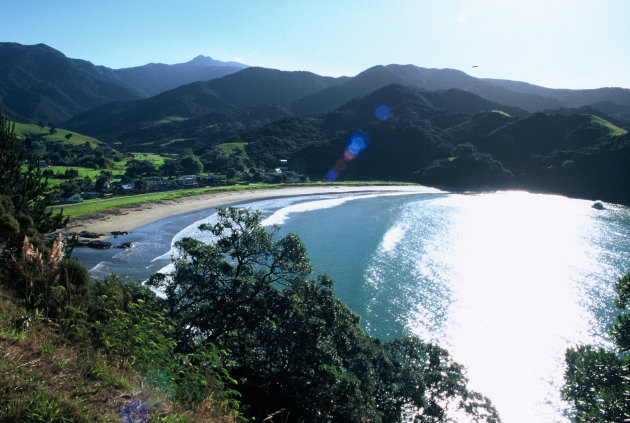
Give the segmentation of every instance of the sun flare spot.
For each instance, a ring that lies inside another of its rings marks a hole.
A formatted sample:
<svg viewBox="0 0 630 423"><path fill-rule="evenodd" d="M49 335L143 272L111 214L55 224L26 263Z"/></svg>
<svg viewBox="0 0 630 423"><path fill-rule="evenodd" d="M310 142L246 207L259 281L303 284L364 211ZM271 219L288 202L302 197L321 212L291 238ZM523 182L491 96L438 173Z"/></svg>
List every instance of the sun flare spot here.
<svg viewBox="0 0 630 423"><path fill-rule="evenodd" d="M467 15L465 13L461 12L459 14L458 12L457 19L456 17L458 23L462 23L466 21L467 19Z"/></svg>

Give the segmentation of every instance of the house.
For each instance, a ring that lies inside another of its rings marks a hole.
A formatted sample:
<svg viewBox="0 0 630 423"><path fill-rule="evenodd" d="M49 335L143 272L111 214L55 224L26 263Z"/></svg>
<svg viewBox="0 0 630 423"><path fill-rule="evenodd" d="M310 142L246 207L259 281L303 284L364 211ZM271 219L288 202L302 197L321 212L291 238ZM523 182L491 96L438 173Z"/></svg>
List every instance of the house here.
<svg viewBox="0 0 630 423"><path fill-rule="evenodd" d="M88 192L84 192L81 194L82 198L86 200L89 199L94 199L99 198L101 197L101 193L92 191Z"/></svg>
<svg viewBox="0 0 630 423"><path fill-rule="evenodd" d="M134 182L124 184L120 182L115 182L111 184L111 190L116 194L121 195L125 194L129 194L133 191L135 187L135 183L132 183Z"/></svg>
<svg viewBox="0 0 630 423"><path fill-rule="evenodd" d="M79 193L73 193L71 194L66 195L68 196L62 197L60 198L60 202L63 203L78 203L83 201L83 199Z"/></svg>
<svg viewBox="0 0 630 423"><path fill-rule="evenodd" d="M213 175L197 175L196 178L199 185L204 186L219 185L223 183L227 180L227 176L222 174L217 174Z"/></svg>
<svg viewBox="0 0 630 423"><path fill-rule="evenodd" d="M177 184L174 180L158 178L153 178L149 179L145 179L144 182L146 185L146 190L152 192L159 191L163 191L175 188Z"/></svg>
<svg viewBox="0 0 630 423"><path fill-rule="evenodd" d="M183 176L177 179L177 184L181 186L186 188L190 188L197 187L198 185L197 178L193 176Z"/></svg>

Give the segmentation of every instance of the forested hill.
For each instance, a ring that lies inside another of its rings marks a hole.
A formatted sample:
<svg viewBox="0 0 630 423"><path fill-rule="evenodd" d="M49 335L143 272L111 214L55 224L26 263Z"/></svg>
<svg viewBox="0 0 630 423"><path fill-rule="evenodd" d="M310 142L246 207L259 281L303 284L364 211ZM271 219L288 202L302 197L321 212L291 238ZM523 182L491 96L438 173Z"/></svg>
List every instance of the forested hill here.
<svg viewBox="0 0 630 423"><path fill-rule="evenodd" d="M247 65L234 62L223 62L204 56L199 56L189 62L172 65L153 63L132 68L114 69L103 66L97 66L85 60L68 58L62 53L44 44L26 45L15 43L0 43L0 98L4 108L12 117L21 121L35 123L41 122L59 124L80 113L109 102L144 98L196 81L204 81L224 76L245 69Z"/></svg>
<svg viewBox="0 0 630 423"><path fill-rule="evenodd" d="M269 166L281 159L288 159L289 167L298 172L330 178L405 180L452 189L484 189L517 188L630 204L630 137L625 130L610 123L604 115L569 113L525 113L521 110L498 105L461 90L427 92L394 84L345 105L335 111L315 117L284 119L232 140L247 143L247 153L251 159ZM354 151L352 141L358 132L365 147ZM387 113L383 114L383 105L387 106Z"/></svg>
<svg viewBox="0 0 630 423"><path fill-rule="evenodd" d="M179 87L141 101L111 103L79 115L68 121L64 126L110 141L122 137L126 143L144 143L146 136L138 132L146 129L150 132L155 132L150 128L175 121L180 122L184 121L180 126L187 126L185 121L209 114L224 113L241 109L256 108L261 110L269 106L281 107L286 110L285 116L291 112L285 105L303 97L344 81L344 78L323 77L309 72L292 72L252 67L224 77L204 82L197 82ZM270 116L263 114L261 118L263 122L277 115L273 110Z"/></svg>
<svg viewBox="0 0 630 423"><path fill-rule="evenodd" d="M392 83L413 86L428 90L436 90L456 88L464 90L498 103L520 108L529 112L533 112L559 108L589 106L620 119L630 120L630 90L619 88L606 88L586 90L551 89L517 81L477 78L455 69L433 69L407 65L390 64L386 66L375 66L360 73L342 84L331 87L295 102L293 108L297 114L315 113L329 111L359 96L363 96Z"/></svg>
<svg viewBox="0 0 630 423"><path fill-rule="evenodd" d="M248 107L265 104L284 104L295 115L329 112L357 97L363 96L392 83L413 86L427 90L435 90L456 88L468 91L495 102L520 108L529 112L568 107L588 106L617 119L630 120L630 89L606 88L583 90L551 89L523 82L475 77L459 70L422 68L417 66L392 64L374 66L352 77L331 78L307 72L284 72L272 69L256 69L241 73L249 67L235 62L224 62L200 55L189 62L172 65L154 63L130 68L114 69L94 65L88 61L68 58L62 53L43 44L31 46L14 43L0 43L0 97L6 110L17 120L36 123L40 120L57 125L94 107L113 101L146 98L190 83L217 79L223 81L209 87L196 85L201 91L211 90L224 100L239 107ZM153 116L155 122L165 117ZM184 115L178 117L189 118L193 116ZM199 112L205 110L202 103Z"/></svg>
<svg viewBox="0 0 630 423"><path fill-rule="evenodd" d="M111 69L94 65L87 61L67 58L64 54L44 44L29 46L13 43L0 43L0 97L5 113L21 121L36 123L40 121L58 123L65 121L70 117L94 107L116 100L131 100L141 98L142 94L130 87L123 84Z"/></svg>

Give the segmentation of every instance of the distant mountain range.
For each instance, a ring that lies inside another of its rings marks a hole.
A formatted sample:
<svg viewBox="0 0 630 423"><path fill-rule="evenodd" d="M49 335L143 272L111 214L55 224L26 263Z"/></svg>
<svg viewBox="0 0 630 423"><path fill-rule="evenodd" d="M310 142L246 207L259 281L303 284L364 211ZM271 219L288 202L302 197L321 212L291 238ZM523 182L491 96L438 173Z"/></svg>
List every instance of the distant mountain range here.
<svg viewBox="0 0 630 423"><path fill-rule="evenodd" d="M353 77L325 77L307 71L290 72L219 61L200 56L187 63L175 65L151 64L139 67L115 70L70 58L45 45L25 46L13 43L0 43L0 94L5 112L22 122L52 122L59 126L102 139L120 150L179 153L190 150L207 164L206 171L225 172L231 167L250 169L276 167L281 159L287 159L290 169L321 179L329 172L340 178L405 180L452 189L481 189L518 188L630 204L630 89L614 88L582 90L550 89L518 81L476 78L454 69L428 69L410 65L375 66ZM370 144L361 154L347 150L356 130L364 136L358 144ZM238 145L244 155L235 155L219 144ZM386 114L375 113L378 107L386 105Z"/></svg>
<svg viewBox="0 0 630 423"><path fill-rule="evenodd" d="M29 46L16 43L0 43L0 97L5 112L21 121L36 123L40 121L59 124L78 114L98 106L114 101L125 101L145 98L176 87L196 81L213 79L244 69L247 65L234 62L223 62L204 56L198 56L189 62L174 65L154 64L122 69L112 69L102 66L96 66L88 61L68 58L62 53L44 44Z"/></svg>
<svg viewBox="0 0 630 423"><path fill-rule="evenodd" d="M233 107L249 107L264 104L281 104L289 108L293 115L305 115L331 111L354 98L367 95L376 90L392 83L415 86L427 90L458 88L503 105L517 107L529 112L563 108L591 107L615 119L630 121L630 89L606 88L583 90L552 89L516 81L476 78L455 69L428 69L410 65L375 66L353 77L330 78L306 72L288 72L259 68L248 70L246 65L235 62L223 62L199 55L190 62L172 65L153 64L117 70L95 65L83 60L68 58L60 52L43 44L28 46L12 43L0 43L0 97L6 112L23 121L36 122L40 120L58 124L98 106L115 101L139 100L174 89L178 90L156 100L148 99L146 104L155 116L147 115L146 120L159 121L172 112L155 110L156 104L167 99L188 103L180 118L191 118L205 112L223 110ZM212 84L198 84L185 88L177 88L186 84L217 79L223 81ZM120 105L112 108L117 110L145 106Z"/></svg>
<svg viewBox="0 0 630 423"><path fill-rule="evenodd" d="M285 118L229 140L244 144L249 158L268 167L286 158L290 169L321 178L332 170L334 178L415 181L426 185L452 189L522 189L630 204L630 133L595 115L584 113L525 113L519 109L499 105L474 94L458 89L427 91L392 83L368 95L351 101L333 111L313 117L299 117ZM353 134L358 131L368 146L355 157L347 154ZM383 103L388 105L387 118L379 118L375 112Z"/></svg>

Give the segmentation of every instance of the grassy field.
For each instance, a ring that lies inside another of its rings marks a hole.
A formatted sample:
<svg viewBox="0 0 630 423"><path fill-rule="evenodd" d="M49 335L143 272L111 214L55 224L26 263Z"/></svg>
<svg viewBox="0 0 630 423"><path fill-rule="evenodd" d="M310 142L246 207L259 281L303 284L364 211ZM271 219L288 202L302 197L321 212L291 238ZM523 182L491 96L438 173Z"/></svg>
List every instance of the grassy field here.
<svg viewBox="0 0 630 423"><path fill-rule="evenodd" d="M592 115L591 118L591 124L594 126L604 127L604 128L608 129L608 134L611 136L618 136L623 135L627 133L627 131L599 117Z"/></svg>
<svg viewBox="0 0 630 423"><path fill-rule="evenodd" d="M86 200L81 203L75 204L69 204L54 206L53 209L63 209L63 214L71 218L84 217L105 212L109 212L123 208L136 206L145 203L156 202L178 198L220 192L241 190L270 189L277 189L298 186L321 186L344 185L415 185L411 183L406 183L375 181L366 182L364 181L352 181L332 184L321 182L297 184L268 184L260 183L245 185L236 185L217 187L211 187L191 189L185 189L172 191L151 193L101 199Z"/></svg>
<svg viewBox="0 0 630 423"><path fill-rule="evenodd" d="M155 121L153 125L158 126L175 122L179 122L188 120L190 118L175 116L169 116L157 121Z"/></svg>
<svg viewBox="0 0 630 423"><path fill-rule="evenodd" d="M45 169L52 170L56 174L64 174L66 170L77 170L78 174L79 174L78 179L84 178L87 176L91 178L94 183L103 170L111 172L113 176L113 180L119 179L124 173L124 168L116 169L95 169L77 166L50 166ZM48 185L55 187L69 181L66 179L48 177Z"/></svg>
<svg viewBox="0 0 630 423"><path fill-rule="evenodd" d="M247 158L247 153L246 155L245 147L248 143L243 142L239 143L225 143L217 145L216 148L223 154L227 156L238 155L242 156L243 158Z"/></svg>
<svg viewBox="0 0 630 423"><path fill-rule="evenodd" d="M95 169L78 166L51 166L46 168L51 170L56 174L64 174L66 170L77 170L80 179L89 176L94 182L103 171L108 171L112 173L112 180L115 181L120 179L125 172L128 162L133 159L140 160L147 160L153 163L157 167L161 166L169 157L151 153L132 153L134 157L129 157L124 160L115 163L114 169ZM56 186L68 181L65 179L48 178L49 185Z"/></svg>
<svg viewBox="0 0 630 423"><path fill-rule="evenodd" d="M129 157L122 161L116 163L116 168L124 170L130 160L134 160L149 161L157 167L159 167L163 165L168 158L172 157L168 155L162 155L151 153L130 153L134 157Z"/></svg>
<svg viewBox="0 0 630 423"><path fill-rule="evenodd" d="M507 117L511 117L512 116L507 113L501 110L495 109L496 110L491 110L491 112L500 114Z"/></svg>
<svg viewBox="0 0 630 423"><path fill-rule="evenodd" d="M46 140L72 144L73 145L82 145L87 142L93 148L103 144L102 142L94 138L90 137L74 132L63 129L56 129L55 134L50 134L50 127L45 127L43 128L38 125L32 124L16 123L15 131L17 138L23 138L27 136L40 135ZM66 139L67 134L71 134L70 138Z"/></svg>

